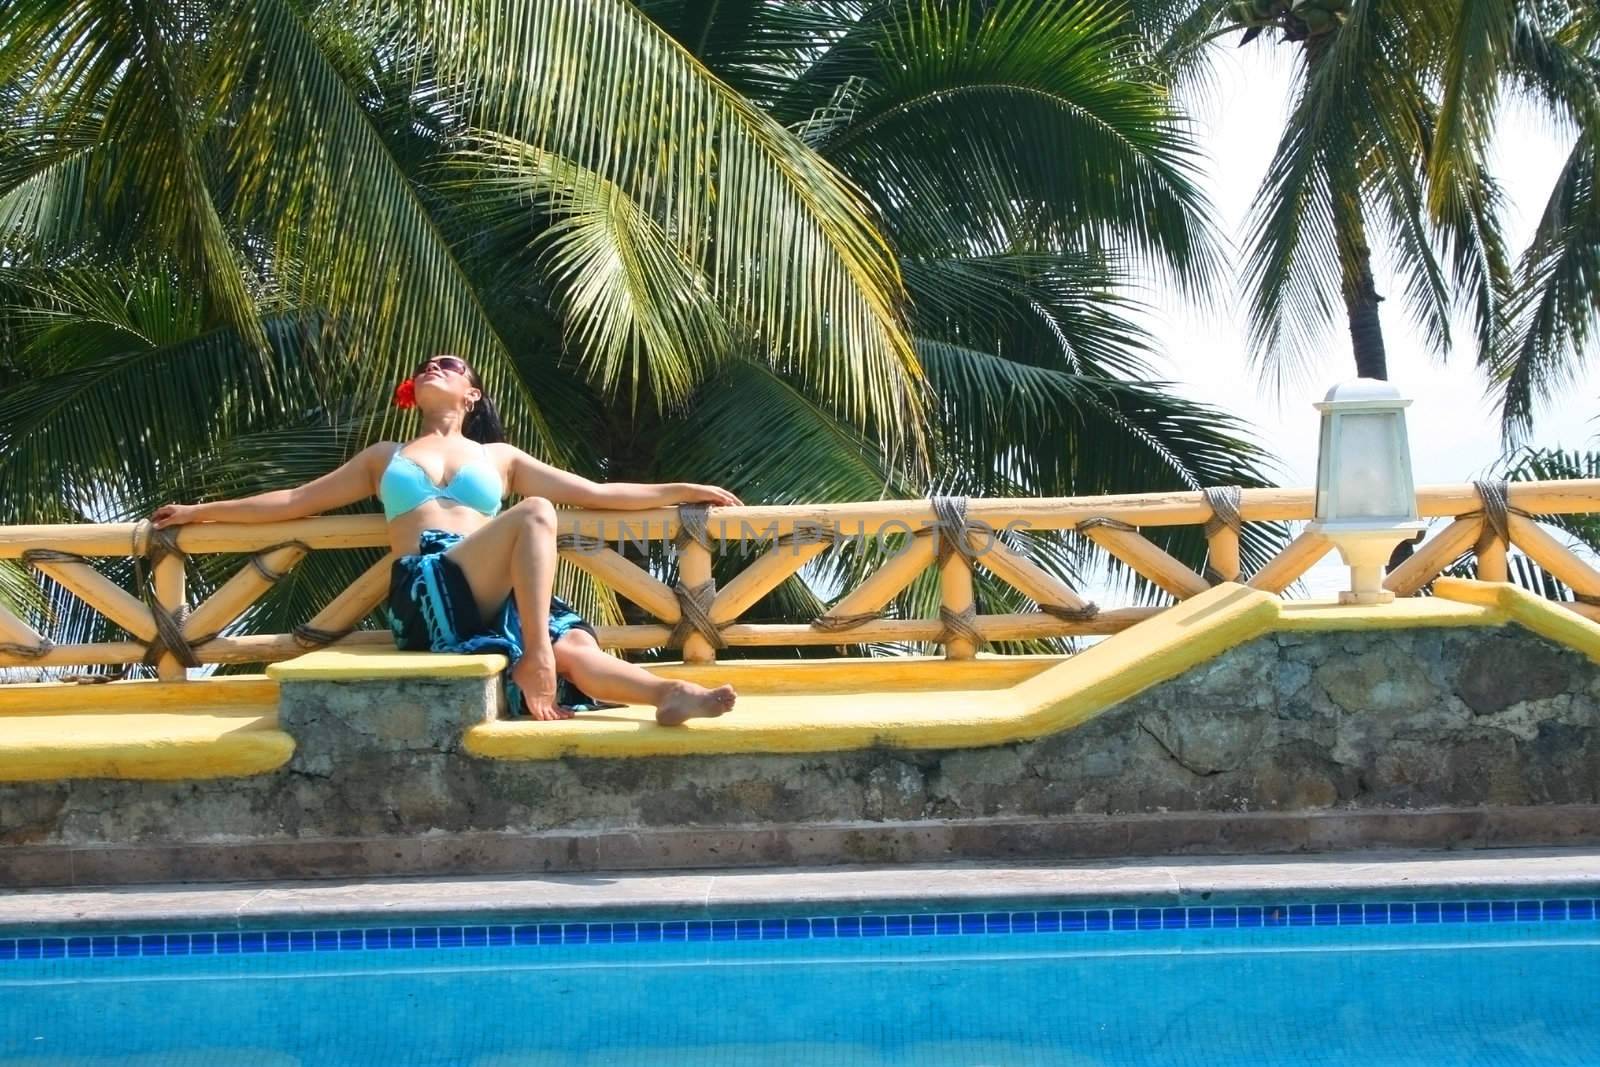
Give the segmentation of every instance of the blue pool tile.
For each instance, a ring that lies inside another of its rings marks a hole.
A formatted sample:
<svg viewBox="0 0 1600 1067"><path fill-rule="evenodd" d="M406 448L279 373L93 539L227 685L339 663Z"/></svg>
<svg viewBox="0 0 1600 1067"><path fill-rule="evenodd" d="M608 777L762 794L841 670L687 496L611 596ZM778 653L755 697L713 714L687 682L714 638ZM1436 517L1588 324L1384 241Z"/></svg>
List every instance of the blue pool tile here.
<svg viewBox="0 0 1600 1067"><path fill-rule="evenodd" d="M935 916L927 914L920 914L911 917L911 933L915 936L930 936L935 935L937 928Z"/></svg>
<svg viewBox="0 0 1600 1067"><path fill-rule="evenodd" d="M538 928L538 944L560 944L562 939L562 925L555 923L541 923Z"/></svg>
<svg viewBox="0 0 1600 1067"><path fill-rule="evenodd" d="M984 915L976 913L966 913L961 915L961 933L966 934L977 934L984 933L986 928Z"/></svg>
<svg viewBox="0 0 1600 1067"><path fill-rule="evenodd" d="M68 956L74 958L90 957L92 953L92 938L80 936L68 939L67 946ZM187 944L187 935L177 935L182 937Z"/></svg>
<svg viewBox="0 0 1600 1067"><path fill-rule="evenodd" d="M1238 907L1217 907L1210 909L1212 926L1219 928L1235 928L1238 924Z"/></svg>
<svg viewBox="0 0 1600 1067"><path fill-rule="evenodd" d="M614 939L614 929L612 923L590 923L587 929L587 935L588 943L611 943Z"/></svg>
<svg viewBox="0 0 1600 1067"><path fill-rule="evenodd" d="M1116 909L1111 912L1111 921L1112 929L1122 931L1130 931L1136 929L1138 924L1136 911L1132 909Z"/></svg>
<svg viewBox="0 0 1600 1067"><path fill-rule="evenodd" d="M736 929L736 940L759 940L761 936L761 925L758 919L737 920Z"/></svg>
<svg viewBox="0 0 1600 1067"><path fill-rule="evenodd" d="M1161 916L1161 927L1167 929L1187 929L1187 912L1185 908L1176 907L1162 909Z"/></svg>
<svg viewBox="0 0 1600 1067"><path fill-rule="evenodd" d="M241 934L239 940L240 949L241 953L257 954L265 951L265 935L261 932L247 932Z"/></svg>
<svg viewBox="0 0 1600 1067"><path fill-rule="evenodd" d="M1137 927L1142 930L1161 929L1162 917L1161 909L1155 908L1141 908L1137 910Z"/></svg>
<svg viewBox="0 0 1600 1067"><path fill-rule="evenodd" d="M1086 913L1086 926L1089 931L1105 931L1111 929L1111 912L1107 910L1091 910Z"/></svg>
<svg viewBox="0 0 1600 1067"><path fill-rule="evenodd" d="M1067 929L1068 916L1074 916L1077 924L1073 929L1080 930L1084 928L1085 917L1083 911L1068 912L1046 911L1035 912L1035 928L1037 932L1046 933L1052 933Z"/></svg>
<svg viewBox="0 0 1600 1067"><path fill-rule="evenodd" d="M1509 901L1494 901L1489 903L1489 917L1492 922L1508 922L1515 921L1517 914L1515 902ZM1482 916L1481 903L1477 907L1468 909L1476 913L1472 916L1471 921L1483 921L1477 916Z"/></svg>
<svg viewBox="0 0 1600 1067"><path fill-rule="evenodd" d="M810 918L811 937L816 938L834 938L837 934L837 927L836 920L832 917Z"/></svg>
<svg viewBox="0 0 1600 1067"><path fill-rule="evenodd" d="M389 941L391 949L410 949L415 947L415 928L409 927L398 927L389 929ZM533 936L536 942L536 930ZM518 944L522 943L519 937Z"/></svg>
<svg viewBox="0 0 1600 1067"><path fill-rule="evenodd" d="M116 955L116 938L112 936L97 936L92 938L92 954L96 957L107 957ZM14 954L14 942L11 942L13 954Z"/></svg>
<svg viewBox="0 0 1600 1067"><path fill-rule="evenodd" d="M1389 905L1381 903L1369 903L1362 906L1362 922L1367 925L1375 925L1386 924L1390 923L1389 910Z"/></svg>
<svg viewBox="0 0 1600 1067"><path fill-rule="evenodd" d="M1261 925L1268 927L1282 927L1291 924L1291 908L1284 906L1262 906L1261 911ZM1300 906L1303 911L1303 922L1297 925L1309 925L1311 918L1310 906Z"/></svg>
<svg viewBox="0 0 1600 1067"><path fill-rule="evenodd" d="M216 953L216 935L212 933L198 933L189 935L190 954L197 955L210 955ZM96 953L98 956L98 943L99 939L96 939Z"/></svg>
<svg viewBox="0 0 1600 1067"><path fill-rule="evenodd" d="M1009 913L989 913L984 916L985 932L990 933L1011 933L1010 917Z"/></svg>
<svg viewBox="0 0 1600 1067"><path fill-rule="evenodd" d="M811 921L804 918L791 918L785 922L785 938L792 940L809 939L811 935ZM932 927L931 917L924 916L920 917L928 919L929 933Z"/></svg>
<svg viewBox="0 0 1600 1067"><path fill-rule="evenodd" d="M313 931L301 930L299 931L291 931L289 935L289 951L294 952L310 952L315 950L315 935Z"/></svg>
<svg viewBox="0 0 1600 1067"><path fill-rule="evenodd" d="M633 943L640 940L639 931L640 924L632 922L620 922L612 924L612 937L614 942L621 943Z"/></svg>
<svg viewBox="0 0 1600 1067"><path fill-rule="evenodd" d="M1189 929L1210 929L1213 925L1213 909L1208 907L1192 907L1186 909L1185 923Z"/></svg>
<svg viewBox="0 0 1600 1067"><path fill-rule="evenodd" d="M43 958L50 959L62 958L66 956L66 942L64 938L44 938L41 944L41 954ZM161 937L164 949L165 938Z"/></svg>
<svg viewBox="0 0 1600 1067"><path fill-rule="evenodd" d="M17 945L15 939L0 939L0 960L11 960L16 958L17 954Z"/></svg>
<svg viewBox="0 0 1600 1067"><path fill-rule="evenodd" d="M1567 902L1567 911L1569 919L1577 921L1584 921L1591 920L1594 916L1593 902L1586 899L1574 899Z"/></svg>
<svg viewBox="0 0 1600 1067"><path fill-rule="evenodd" d="M1034 912L1019 912L1011 914L1010 923L1012 932L1025 934L1036 932L1036 917Z"/></svg>
<svg viewBox="0 0 1600 1067"><path fill-rule="evenodd" d="M687 921L686 928L686 939L690 941L707 941L711 939L711 922L703 920Z"/></svg>
<svg viewBox="0 0 1600 1067"><path fill-rule="evenodd" d="M935 916L935 930L937 935L955 935L961 933L961 915L945 913Z"/></svg>
<svg viewBox="0 0 1600 1067"><path fill-rule="evenodd" d="M480 926L463 928L463 946L468 947L485 947L488 943L488 928Z"/></svg>
<svg viewBox="0 0 1600 1067"><path fill-rule="evenodd" d="M836 920L837 936L841 938L858 938L861 933L861 921L859 917L841 917Z"/></svg>
<svg viewBox="0 0 1600 1067"><path fill-rule="evenodd" d="M513 928L507 926L493 926L488 928L488 944L492 946L504 946L512 944L514 940Z"/></svg>
<svg viewBox="0 0 1600 1067"><path fill-rule="evenodd" d="M1442 902L1440 906L1440 917L1442 923L1462 923L1470 920L1479 922L1488 921L1488 908L1486 902L1473 902L1471 908L1461 902Z"/></svg>
<svg viewBox="0 0 1600 1067"><path fill-rule="evenodd" d="M314 943L316 951L333 951L338 949L339 945L338 931L330 930L320 930L315 932Z"/></svg>
<svg viewBox="0 0 1600 1067"><path fill-rule="evenodd" d="M515 944L521 946L531 946L539 943L539 928L535 925L523 925L513 928L513 939Z"/></svg>
<svg viewBox="0 0 1600 1067"><path fill-rule="evenodd" d="M1309 926L1315 923L1316 913L1311 905L1298 904L1288 906L1288 925L1297 927L1302 926Z"/></svg>
<svg viewBox="0 0 1600 1067"><path fill-rule="evenodd" d="M1242 906L1237 909L1237 925L1242 928L1250 928L1259 927L1264 924L1263 909L1258 906Z"/></svg>
<svg viewBox="0 0 1600 1067"><path fill-rule="evenodd" d="M376 951L391 949L391 931L387 928L373 928L363 931L364 945L366 949ZM298 945L294 943L294 937L301 936L297 934L291 938L291 949L297 951L301 950Z"/></svg>
<svg viewBox="0 0 1600 1067"><path fill-rule="evenodd" d="M271 931L266 934L265 939L266 951L271 952L288 952L290 948L290 939L288 931Z"/></svg>
<svg viewBox="0 0 1600 1067"><path fill-rule="evenodd" d="M20 959L37 959L41 957L42 951L41 941L37 938L23 938L17 940L15 944L16 957Z"/></svg>
<svg viewBox="0 0 1600 1067"><path fill-rule="evenodd" d="M459 948L464 946L464 930L460 927L440 927L438 931L438 945L442 948Z"/></svg>
<svg viewBox="0 0 1600 1067"><path fill-rule="evenodd" d="M1364 909L1361 904L1351 903L1340 903L1338 907L1338 925L1361 925L1364 920Z"/></svg>
<svg viewBox="0 0 1600 1067"><path fill-rule="evenodd" d="M338 944L341 951L348 951L362 949L365 944L364 931L359 929L343 929L338 932Z"/></svg>
<svg viewBox="0 0 1600 1067"><path fill-rule="evenodd" d="M588 940L588 925L584 923L567 923L562 926L562 944L586 944Z"/></svg>
<svg viewBox="0 0 1600 1067"><path fill-rule="evenodd" d="M634 924L637 940L642 943L659 943L662 939L662 923L655 921L643 921ZM799 920L803 924L806 920Z"/></svg>
<svg viewBox="0 0 1600 1067"><path fill-rule="evenodd" d="M911 917L907 915L893 915L884 917L884 932L886 936L892 937L909 936L911 932Z"/></svg>
<svg viewBox="0 0 1600 1067"><path fill-rule="evenodd" d="M734 940L737 935L737 923L732 920L713 920L711 924L711 936L713 941L721 941Z"/></svg>
<svg viewBox="0 0 1600 1067"><path fill-rule="evenodd" d="M764 919L761 925L761 935L763 940L783 940L786 935L786 922L782 919Z"/></svg>
<svg viewBox="0 0 1600 1067"><path fill-rule="evenodd" d="M1440 905L1436 902L1423 902L1415 905L1415 920L1417 924L1436 924L1441 921L1440 912Z"/></svg>
<svg viewBox="0 0 1600 1067"><path fill-rule="evenodd" d="M1542 906L1541 917L1542 921L1564 921L1567 917L1566 901L1562 900L1543 901Z"/></svg>
<svg viewBox="0 0 1600 1067"><path fill-rule="evenodd" d="M1541 902L1537 901L1519 901L1516 905L1517 920L1524 922L1535 922L1541 920L1543 913Z"/></svg>
<svg viewBox="0 0 1600 1067"><path fill-rule="evenodd" d="M1392 924L1413 924L1415 917L1414 905L1410 903L1397 903L1388 904L1388 921Z"/></svg>
<svg viewBox="0 0 1600 1067"><path fill-rule="evenodd" d="M663 941L672 942L681 942L689 940L688 925L685 921L669 921L661 923L661 935Z"/></svg>
<svg viewBox="0 0 1600 1067"><path fill-rule="evenodd" d="M218 933L215 944L217 954L237 954L240 950L240 936L236 933ZM119 956L121 946L119 938Z"/></svg>

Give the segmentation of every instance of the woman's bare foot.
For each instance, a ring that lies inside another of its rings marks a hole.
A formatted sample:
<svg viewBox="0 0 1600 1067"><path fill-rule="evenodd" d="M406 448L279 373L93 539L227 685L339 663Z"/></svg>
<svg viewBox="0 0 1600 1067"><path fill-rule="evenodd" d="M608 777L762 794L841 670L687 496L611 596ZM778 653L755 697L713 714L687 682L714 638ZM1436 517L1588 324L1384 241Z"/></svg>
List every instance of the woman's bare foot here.
<svg viewBox="0 0 1600 1067"><path fill-rule="evenodd" d="M720 716L733 708L737 695L732 686L727 684L711 689L685 682L676 682L671 690L657 707L656 719L659 724L666 726L677 726L691 718Z"/></svg>

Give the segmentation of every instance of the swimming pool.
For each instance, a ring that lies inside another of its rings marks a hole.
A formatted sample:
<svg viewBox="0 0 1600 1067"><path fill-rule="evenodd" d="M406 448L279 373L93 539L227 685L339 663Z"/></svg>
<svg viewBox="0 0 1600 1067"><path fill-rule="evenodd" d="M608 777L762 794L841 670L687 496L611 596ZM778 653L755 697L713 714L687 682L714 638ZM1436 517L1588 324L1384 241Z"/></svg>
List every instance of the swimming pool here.
<svg viewBox="0 0 1600 1067"><path fill-rule="evenodd" d="M1600 900L1360 902L1172 908L1139 907L744 915L721 918L617 917L561 922L346 924L341 928L60 934L0 939L0 1065L159 1065L474 1065L911 1065L1468 1064L1600 1064Z"/></svg>

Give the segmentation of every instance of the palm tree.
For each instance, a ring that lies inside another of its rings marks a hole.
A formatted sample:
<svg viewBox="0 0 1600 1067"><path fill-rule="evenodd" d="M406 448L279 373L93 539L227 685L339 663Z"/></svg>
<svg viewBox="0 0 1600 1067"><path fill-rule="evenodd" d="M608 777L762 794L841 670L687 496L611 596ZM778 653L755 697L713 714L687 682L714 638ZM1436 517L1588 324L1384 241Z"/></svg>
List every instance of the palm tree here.
<svg viewBox="0 0 1600 1067"><path fill-rule="evenodd" d="M1384 240L1403 280L1405 304L1431 349L1442 355L1449 349L1451 311L1458 306L1470 308L1479 360L1491 364L1511 278L1497 210L1497 189L1484 163L1485 136L1463 113L1446 69L1456 20L1471 0L1197 0L1144 21L1163 63L1175 78L1202 76L1204 47L1241 29L1240 44L1274 41L1294 48L1297 59L1293 104L1253 210L1244 282L1249 295L1252 349L1267 372L1278 377L1301 369L1342 311L1360 377L1387 378L1388 366L1372 260L1373 241Z"/></svg>
<svg viewBox="0 0 1600 1067"><path fill-rule="evenodd" d="M1216 244L1192 176L1198 156L1178 114L1113 12L1051 0L980 4L566 2L239 0L201 11L174 3L50 0L0 11L0 98L11 121L0 163L0 370L15 378L0 400L0 521L69 521L138 515L163 498L243 493L305 479L395 426L382 401L418 352L449 345L486 370L520 444L596 476L718 480L750 499L784 502L949 492L1048 495L1261 482L1264 458L1225 414L1181 401L1152 381L1132 278L1154 273L1197 295L1216 273ZM358 565L312 556L249 623L281 629ZM839 554L776 593L766 610L814 613L820 594L871 561ZM1074 575L1095 561L1074 538L1038 536L1025 545L1060 574ZM612 622L620 609L597 589L576 589L589 612ZM1168 548L1199 562L1203 540L1174 533Z"/></svg>

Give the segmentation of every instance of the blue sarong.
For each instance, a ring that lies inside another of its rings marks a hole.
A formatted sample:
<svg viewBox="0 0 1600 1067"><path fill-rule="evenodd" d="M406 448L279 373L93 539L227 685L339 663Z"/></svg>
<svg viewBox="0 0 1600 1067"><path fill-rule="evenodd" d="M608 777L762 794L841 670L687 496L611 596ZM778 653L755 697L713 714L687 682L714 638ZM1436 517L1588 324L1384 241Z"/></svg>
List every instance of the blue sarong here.
<svg viewBox="0 0 1600 1067"><path fill-rule="evenodd" d="M421 534L418 553L397 558L392 567L388 605L392 632L398 649L469 654L498 653L506 656L514 666L523 654L520 621L513 596L509 596L492 624L483 620L467 580L457 564L444 553L463 538L461 534L431 528ZM573 628L595 635L595 629L559 597L551 597L548 629L552 645ZM556 704L577 712L621 706L592 699L566 678L559 678ZM526 715L519 688L505 671L508 711L514 717Z"/></svg>

